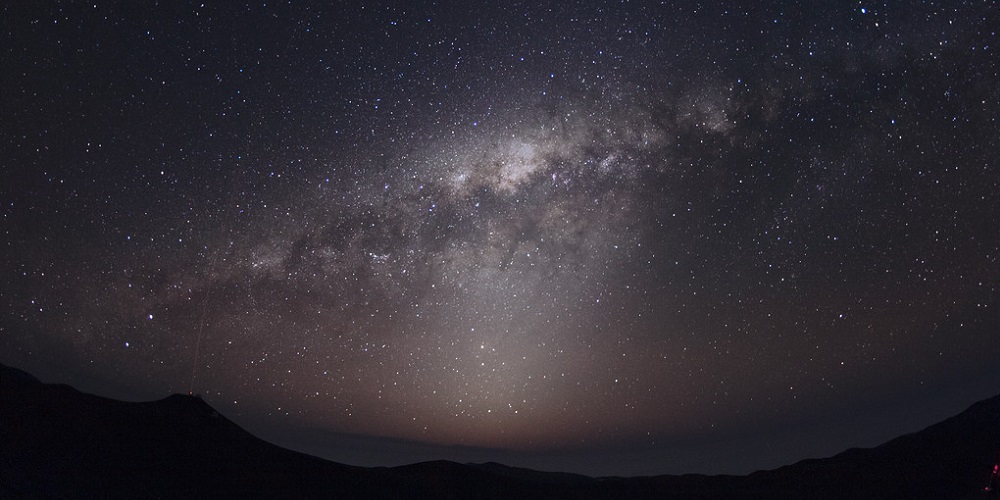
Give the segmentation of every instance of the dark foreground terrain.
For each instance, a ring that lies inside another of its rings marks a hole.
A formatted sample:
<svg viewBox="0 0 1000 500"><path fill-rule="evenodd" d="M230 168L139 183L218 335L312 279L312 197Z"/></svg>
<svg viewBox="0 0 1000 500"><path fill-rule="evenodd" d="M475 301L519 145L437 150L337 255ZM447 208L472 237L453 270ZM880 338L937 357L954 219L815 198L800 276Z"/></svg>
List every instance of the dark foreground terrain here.
<svg viewBox="0 0 1000 500"><path fill-rule="evenodd" d="M128 403L85 394L67 386L44 384L24 372L0 364L0 498L397 498L414 499L485 498L516 498L805 499L943 499L988 498L983 490L1000 447L1000 396L980 402L953 418L871 449L852 449L827 459L808 460L770 471L763 471L744 476L662 476L638 478L592 478L570 474L546 473L491 464L425 463L393 468L363 468L338 464L278 447L252 436L196 397L176 395L154 402Z"/></svg>

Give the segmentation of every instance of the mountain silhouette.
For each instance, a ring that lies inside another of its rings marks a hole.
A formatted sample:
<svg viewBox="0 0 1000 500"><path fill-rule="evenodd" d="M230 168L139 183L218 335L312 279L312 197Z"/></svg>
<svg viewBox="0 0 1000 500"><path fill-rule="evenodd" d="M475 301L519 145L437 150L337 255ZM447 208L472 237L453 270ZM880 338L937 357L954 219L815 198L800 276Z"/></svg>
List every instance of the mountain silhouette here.
<svg viewBox="0 0 1000 500"><path fill-rule="evenodd" d="M282 448L254 437L197 397L174 395L158 401L131 403L85 394L65 385L45 384L23 371L0 365L0 498L387 498L410 499L603 498L733 499L943 499L986 498L985 488L1000 446L1000 396L981 401L955 417L871 449L852 449L829 458L806 460L777 469L740 476L671 475L631 478L594 478L574 474L541 472L493 463L469 464L440 461L390 468L366 468L340 464Z"/></svg>

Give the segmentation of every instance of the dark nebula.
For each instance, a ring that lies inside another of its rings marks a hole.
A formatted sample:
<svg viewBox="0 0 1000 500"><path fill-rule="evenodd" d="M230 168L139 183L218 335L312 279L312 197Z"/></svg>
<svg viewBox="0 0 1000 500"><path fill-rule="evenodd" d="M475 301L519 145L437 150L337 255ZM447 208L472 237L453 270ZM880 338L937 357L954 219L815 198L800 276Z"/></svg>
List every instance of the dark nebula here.
<svg viewBox="0 0 1000 500"><path fill-rule="evenodd" d="M13 2L0 8L0 123L2 266L0 270L0 361L105 396L143 401L191 391L264 438L339 461L384 466L443 458L602 474L745 472L879 442L934 422L1000 390L1000 122L1000 8L995 1L707 4L700 2L464 2L270 2L249 4L173 2Z"/></svg>

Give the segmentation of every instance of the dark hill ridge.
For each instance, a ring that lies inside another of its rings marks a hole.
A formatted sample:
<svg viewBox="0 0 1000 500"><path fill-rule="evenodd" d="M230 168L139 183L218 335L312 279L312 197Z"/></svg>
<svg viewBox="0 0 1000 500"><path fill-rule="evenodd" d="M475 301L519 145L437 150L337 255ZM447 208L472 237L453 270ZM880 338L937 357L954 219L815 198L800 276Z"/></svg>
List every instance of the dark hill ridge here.
<svg viewBox="0 0 1000 500"><path fill-rule="evenodd" d="M61 498L68 497L148 497L155 492L164 492L164 497L209 496L228 494L270 494L271 479L285 477L317 477L341 475L347 467L279 448L254 437L216 412L200 398L176 395L148 403L129 403L83 394L65 385L44 385L5 367L0 374L0 439L4 444L0 453L0 495ZM267 482L258 470L266 469Z"/></svg>
<svg viewBox="0 0 1000 500"><path fill-rule="evenodd" d="M852 449L827 459L807 460L771 471L762 471L746 476L662 476L638 478L593 478L571 474L541 472L495 464L461 464L439 461L392 468L365 468L343 465L281 448L256 438L221 415L199 398L175 395L154 402L128 403L85 394L68 386L44 384L25 372L0 365L0 498L437 498L674 498L679 499L752 498L828 498L939 499L984 498L983 490L1000 446L1000 396L979 402L960 414L917 433L906 435L873 449Z"/></svg>
<svg viewBox="0 0 1000 500"><path fill-rule="evenodd" d="M872 449L852 449L826 459L807 460L772 471L753 473L748 479L764 484L795 483L794 478L812 478L804 482L803 486L819 486L844 492L854 491L856 496L872 498L962 498L961 492L972 490L977 494L973 498L983 498L982 488L987 484L992 463L997 460L1000 449L1000 395L977 403L958 415L913 434L904 435ZM844 484L844 478L863 478L863 481L851 481Z"/></svg>

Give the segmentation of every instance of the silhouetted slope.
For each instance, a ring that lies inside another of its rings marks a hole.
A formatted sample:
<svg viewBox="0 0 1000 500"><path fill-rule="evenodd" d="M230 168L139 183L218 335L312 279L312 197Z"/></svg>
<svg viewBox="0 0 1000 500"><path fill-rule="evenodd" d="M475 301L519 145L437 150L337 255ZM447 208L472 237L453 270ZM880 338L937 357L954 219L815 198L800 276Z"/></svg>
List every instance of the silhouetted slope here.
<svg viewBox="0 0 1000 500"><path fill-rule="evenodd" d="M311 492L345 485L331 479L350 479L351 468L280 448L253 437L197 398L177 395L149 403L127 403L81 393L65 385L44 385L16 370L4 367L0 381L0 440L3 444L0 454L0 491L9 495L23 494L27 497L149 497L158 492L170 492L170 496L211 496L254 495L283 497L282 488L293 481L297 491Z"/></svg>
<svg viewBox="0 0 1000 500"><path fill-rule="evenodd" d="M872 449L853 449L827 459L807 460L785 467L744 476L662 476L638 478L593 478L572 474L541 472L495 464L463 464L441 461L391 468L366 468L346 466L277 447L252 436L197 398L177 395L155 402L128 403L85 394L64 385L48 385L21 371L0 365L0 498L319 498L480 499L537 498L799 499L803 498L898 499L980 498L1000 444L1000 397L982 401L956 417Z"/></svg>
<svg viewBox="0 0 1000 500"><path fill-rule="evenodd" d="M620 487L638 497L658 490L666 498L704 499L717 498L791 499L795 498L824 499L981 499L1000 446L1000 395L975 404L961 414L912 434L908 434L871 449L852 449L826 459L810 459L774 470L757 472L746 476L663 476L620 480Z"/></svg>
<svg viewBox="0 0 1000 500"><path fill-rule="evenodd" d="M844 494L873 498L981 498L993 464L1000 449L1000 396L976 403L960 414L916 433L905 435L871 449L851 449L828 459L804 461L772 471L751 474L751 487L780 484L808 494L813 498L844 498ZM821 492L836 492L838 496Z"/></svg>

